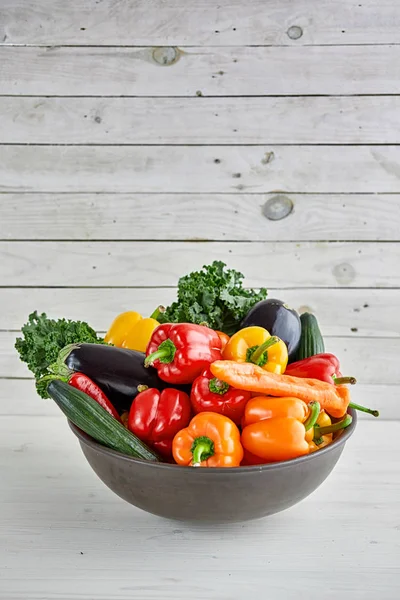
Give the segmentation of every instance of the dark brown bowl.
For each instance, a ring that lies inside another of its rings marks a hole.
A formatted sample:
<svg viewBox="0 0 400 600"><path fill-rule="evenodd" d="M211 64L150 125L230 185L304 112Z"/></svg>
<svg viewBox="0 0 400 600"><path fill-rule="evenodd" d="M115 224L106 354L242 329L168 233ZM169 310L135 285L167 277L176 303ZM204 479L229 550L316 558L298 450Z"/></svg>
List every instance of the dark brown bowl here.
<svg viewBox="0 0 400 600"><path fill-rule="evenodd" d="M116 452L100 444L70 422L70 427L79 440L83 452L91 467L103 482L120 497L144 511L167 518L190 522L218 523L237 522L261 518L289 508L308 496L325 480L334 467L342 452L345 444L354 431L357 419L355 411L350 411L353 418L352 424L347 428L328 446L312 454L287 461L265 465L234 468L193 468L138 460Z"/></svg>

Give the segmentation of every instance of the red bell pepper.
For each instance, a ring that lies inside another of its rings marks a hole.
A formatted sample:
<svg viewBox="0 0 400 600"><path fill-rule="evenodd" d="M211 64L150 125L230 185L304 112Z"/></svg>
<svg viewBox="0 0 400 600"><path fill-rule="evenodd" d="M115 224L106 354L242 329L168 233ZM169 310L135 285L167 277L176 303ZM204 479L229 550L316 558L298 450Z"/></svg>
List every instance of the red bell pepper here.
<svg viewBox="0 0 400 600"><path fill-rule="evenodd" d="M189 397L185 392L170 388L165 389L161 392L154 388L147 388L140 392L132 403L128 419L128 429L143 441L166 458L172 458L172 442L175 435L189 424L191 417L191 406Z"/></svg>
<svg viewBox="0 0 400 600"><path fill-rule="evenodd" d="M193 383L190 397L191 403L195 413L204 412L215 412L227 416L238 425L240 425L246 404L251 397L251 392L236 389L230 386L226 383L213 376L213 375L208 367Z"/></svg>
<svg viewBox="0 0 400 600"><path fill-rule="evenodd" d="M289 364L285 371L285 375L289 375L302 378L311 378L320 380L329 383L338 385L345 384L355 384L357 380L353 377L343 377L340 371L340 364L338 359L333 354L327 353L321 353L299 361ZM348 407L368 413L376 417L379 417L379 411L367 408L363 406L354 403L350 403Z"/></svg>
<svg viewBox="0 0 400 600"><path fill-rule="evenodd" d="M222 343L220 338L214 330L202 325L185 323L181 324L168 324L160 325L153 333L146 350L145 367L153 366L157 369L159 377L164 381L174 384L185 384L192 383L210 363L221 359L221 351Z"/></svg>
<svg viewBox="0 0 400 600"><path fill-rule="evenodd" d="M68 383L75 388L85 393L100 404L105 410L120 422L122 422L120 417L117 411L113 405L108 399L104 393L89 377L82 373L76 372L69 378Z"/></svg>

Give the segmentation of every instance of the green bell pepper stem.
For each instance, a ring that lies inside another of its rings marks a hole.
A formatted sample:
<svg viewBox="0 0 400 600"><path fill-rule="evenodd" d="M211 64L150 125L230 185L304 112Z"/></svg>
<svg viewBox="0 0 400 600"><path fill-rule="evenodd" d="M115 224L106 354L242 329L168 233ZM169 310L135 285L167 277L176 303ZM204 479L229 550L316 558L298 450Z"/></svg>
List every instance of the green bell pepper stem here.
<svg viewBox="0 0 400 600"><path fill-rule="evenodd" d="M155 360L159 360L162 364L169 364L173 362L176 350L176 346L174 344L169 338L160 343L157 350L147 356L144 362L144 366L147 367L152 366Z"/></svg>
<svg viewBox="0 0 400 600"><path fill-rule="evenodd" d="M280 340L281 339L276 336L272 336L268 339L255 350L251 355L250 360L256 365L261 358L264 352L271 346L279 342Z"/></svg>
<svg viewBox="0 0 400 600"><path fill-rule="evenodd" d="M321 407L319 402L311 402L307 405L310 409L310 413L307 419L304 423L305 430L307 431L311 429L315 424L318 418L320 413Z"/></svg>
<svg viewBox="0 0 400 600"><path fill-rule="evenodd" d="M160 315L164 313L166 309L165 308L165 307L161 305L157 307L150 316L150 318L156 319L157 321L160 316Z"/></svg>
<svg viewBox="0 0 400 600"><path fill-rule="evenodd" d="M200 463L214 455L214 442L209 437L205 436L200 436L194 440L191 448L192 456L192 466L196 467L200 466Z"/></svg>
<svg viewBox="0 0 400 600"><path fill-rule="evenodd" d="M356 410L370 414L375 417L379 417L379 413L380 414L378 410L371 409L355 403L350 403L349 406L351 408L355 410Z"/></svg>
<svg viewBox="0 0 400 600"><path fill-rule="evenodd" d="M350 414L347 414L344 419L334 424L328 426L322 427L318 426L315 437L319 438L324 435L336 432L341 430L349 426L352 422L352 418Z"/></svg>
<svg viewBox="0 0 400 600"><path fill-rule="evenodd" d="M210 379L208 384L209 390L210 392L215 393L220 395L224 395L229 389L229 384L215 377L211 379Z"/></svg>

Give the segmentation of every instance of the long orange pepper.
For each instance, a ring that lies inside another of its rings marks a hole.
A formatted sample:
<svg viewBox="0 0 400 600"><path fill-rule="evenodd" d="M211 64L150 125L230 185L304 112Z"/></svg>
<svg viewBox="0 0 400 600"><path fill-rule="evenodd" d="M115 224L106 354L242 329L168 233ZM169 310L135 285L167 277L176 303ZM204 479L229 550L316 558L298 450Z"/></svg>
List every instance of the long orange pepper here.
<svg viewBox="0 0 400 600"><path fill-rule="evenodd" d="M349 389L343 385L334 386L328 383L314 379L301 378L285 375L280 375L268 372L254 364L248 363L237 363L233 361L216 361L210 365L211 371L215 377L236 388L273 396L293 396L307 402L315 401L320 403L322 409L335 418L341 418L346 414L350 399Z"/></svg>
<svg viewBox="0 0 400 600"><path fill-rule="evenodd" d="M191 421L188 427L183 429L174 436L172 447L173 456L177 464L185 466L216 467L238 467L243 457L243 449L241 443L239 430L233 421L224 415L211 412L202 412L195 416Z"/></svg>

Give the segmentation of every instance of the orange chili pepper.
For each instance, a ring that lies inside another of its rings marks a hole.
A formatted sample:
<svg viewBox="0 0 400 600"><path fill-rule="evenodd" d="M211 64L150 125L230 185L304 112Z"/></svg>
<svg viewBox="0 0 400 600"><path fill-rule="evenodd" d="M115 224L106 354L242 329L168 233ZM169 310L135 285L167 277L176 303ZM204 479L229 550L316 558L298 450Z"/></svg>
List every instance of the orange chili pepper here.
<svg viewBox="0 0 400 600"><path fill-rule="evenodd" d="M239 362L247 362L255 364L270 372L281 374L285 371L288 360L288 352L286 344L276 336L271 336L267 330L258 326L250 326L242 329L238 331L230 338L223 351L222 355L224 360L233 360Z"/></svg>
<svg viewBox="0 0 400 600"><path fill-rule="evenodd" d="M242 363L222 360L224 361L216 361L209 366L214 376L236 388L273 396L294 396L306 402L313 401L319 402L322 408L332 417L341 418L346 414L350 399L349 389L344 385L334 385L314 379L299 378L293 376L270 373L251 363Z"/></svg>
<svg viewBox="0 0 400 600"><path fill-rule="evenodd" d="M172 445L173 456L177 464L185 466L218 467L238 467L243 457L243 449L241 443L239 430L232 420L225 416L211 412L203 412L195 416L191 421L188 427L183 429L175 435Z"/></svg>

